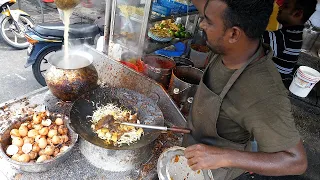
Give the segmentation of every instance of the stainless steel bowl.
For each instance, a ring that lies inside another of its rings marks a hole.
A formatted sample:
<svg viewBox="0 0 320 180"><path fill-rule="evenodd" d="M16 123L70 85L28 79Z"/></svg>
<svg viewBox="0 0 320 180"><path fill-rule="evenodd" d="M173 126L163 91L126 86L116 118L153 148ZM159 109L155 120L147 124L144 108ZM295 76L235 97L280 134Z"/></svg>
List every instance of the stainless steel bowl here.
<svg viewBox="0 0 320 180"><path fill-rule="evenodd" d="M68 125L69 122L67 118L64 119L64 122L69 130L69 137L70 141L71 141L68 149L63 153L52 159L45 161L41 163L23 163L12 160L11 158L7 156L6 152L6 148L11 144L11 140L10 131L15 128L17 128L30 117L26 118L22 118L16 121L5 129L1 135L0 150L0 156L12 165L18 169L22 171L29 172L41 172L49 170L61 163L65 162L65 160L69 157L74 146L78 139L78 136ZM53 117L57 116L57 114L52 114L51 117Z"/></svg>

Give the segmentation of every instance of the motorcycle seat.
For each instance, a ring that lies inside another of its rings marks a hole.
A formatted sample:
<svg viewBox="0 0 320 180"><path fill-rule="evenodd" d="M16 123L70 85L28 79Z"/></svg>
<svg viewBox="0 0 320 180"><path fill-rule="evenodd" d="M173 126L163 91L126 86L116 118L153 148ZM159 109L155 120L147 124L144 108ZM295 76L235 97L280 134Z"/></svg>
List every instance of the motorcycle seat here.
<svg viewBox="0 0 320 180"><path fill-rule="evenodd" d="M79 38L94 37L98 34L100 33L99 27L97 25L87 24L71 24L70 26L69 33L69 37L72 38ZM64 24L62 23L48 23L46 24L40 24L36 26L35 26L34 30L38 33L43 36L49 37L56 37L63 38L64 34Z"/></svg>

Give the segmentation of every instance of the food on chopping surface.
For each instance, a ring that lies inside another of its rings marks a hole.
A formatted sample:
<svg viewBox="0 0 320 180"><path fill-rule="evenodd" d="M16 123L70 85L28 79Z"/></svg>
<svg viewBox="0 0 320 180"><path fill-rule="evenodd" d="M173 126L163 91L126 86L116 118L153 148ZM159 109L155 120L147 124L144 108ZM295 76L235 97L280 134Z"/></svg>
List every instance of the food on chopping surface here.
<svg viewBox="0 0 320 180"><path fill-rule="evenodd" d="M153 26L155 27L150 28L150 32L156 36L164 38L168 37L183 38L190 38L191 36L191 34L190 33L185 31L185 27L181 24L178 24L174 23L172 19L167 19L169 20L164 20L159 23L157 23Z"/></svg>
<svg viewBox="0 0 320 180"><path fill-rule="evenodd" d="M26 163L35 161L37 163L46 161L55 157L64 152L69 148L68 144L69 144L68 128L64 124L63 119L59 117L57 118L52 118L48 112L41 112L37 113L34 113L32 117L28 120L22 123L19 128L10 130L11 140L12 143L6 148L6 153L12 160Z"/></svg>
<svg viewBox="0 0 320 180"><path fill-rule="evenodd" d="M144 14L144 9L140 7L141 8L137 7L128 5L119 5L118 8L119 8L121 13L126 17L128 18L131 15L136 15L143 16Z"/></svg>
<svg viewBox="0 0 320 180"><path fill-rule="evenodd" d="M137 118L137 114L131 114L131 111L126 110L122 108L120 108L115 105L110 103L105 106L100 107L93 113L92 120L92 128L95 133L97 133L98 137L105 140L107 144L111 144L115 146L121 146L125 144L129 145L136 142L140 139L144 132L142 128L137 128L130 126L120 124L123 122L140 123Z"/></svg>

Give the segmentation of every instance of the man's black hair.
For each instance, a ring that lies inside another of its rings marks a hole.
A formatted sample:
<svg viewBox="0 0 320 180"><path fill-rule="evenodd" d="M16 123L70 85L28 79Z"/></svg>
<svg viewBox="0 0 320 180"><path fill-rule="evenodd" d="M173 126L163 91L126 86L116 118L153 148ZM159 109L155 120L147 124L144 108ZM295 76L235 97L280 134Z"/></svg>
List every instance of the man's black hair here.
<svg viewBox="0 0 320 180"><path fill-rule="evenodd" d="M317 2L317 0L296 0L295 6L295 10L301 10L303 11L303 15L302 22L303 23L307 22L311 16L315 11Z"/></svg>
<svg viewBox="0 0 320 180"><path fill-rule="evenodd" d="M242 29L249 38L254 39L259 39L263 34L266 29L267 25L268 25L269 19L273 10L273 6L274 0L219 0L226 3L227 7L224 12L222 16L222 20L224 21L225 29L230 28L236 26ZM211 4L215 2L210 2ZM209 3L208 1L206 5ZM206 0L211 1L213 0Z"/></svg>

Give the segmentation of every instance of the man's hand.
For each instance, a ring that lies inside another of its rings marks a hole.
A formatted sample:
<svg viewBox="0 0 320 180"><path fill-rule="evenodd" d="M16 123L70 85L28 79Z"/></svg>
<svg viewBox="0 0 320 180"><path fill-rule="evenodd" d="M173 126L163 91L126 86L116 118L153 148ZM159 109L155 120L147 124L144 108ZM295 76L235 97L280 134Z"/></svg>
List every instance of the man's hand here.
<svg viewBox="0 0 320 180"><path fill-rule="evenodd" d="M217 169L222 167L239 168L250 172L254 172L262 175L271 176L296 175L302 174L306 171L307 165L307 160L305 151L301 140L296 146L283 151L269 153L265 152L249 152L226 149L200 144L195 145L188 147L185 151L185 156L188 160L188 165L194 170L200 170Z"/></svg>
<svg viewBox="0 0 320 180"><path fill-rule="evenodd" d="M198 170L202 170L217 169L222 167L226 167L228 166L228 162L227 158L229 150L211 146L201 144L197 144L186 148L185 152L185 156L188 160L188 164L191 168L191 169L195 171Z"/></svg>

